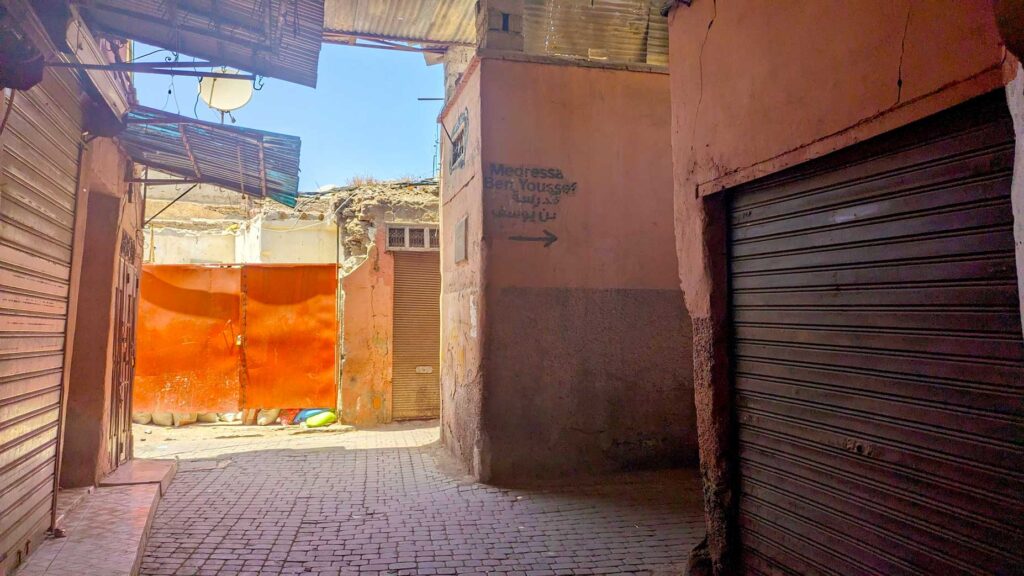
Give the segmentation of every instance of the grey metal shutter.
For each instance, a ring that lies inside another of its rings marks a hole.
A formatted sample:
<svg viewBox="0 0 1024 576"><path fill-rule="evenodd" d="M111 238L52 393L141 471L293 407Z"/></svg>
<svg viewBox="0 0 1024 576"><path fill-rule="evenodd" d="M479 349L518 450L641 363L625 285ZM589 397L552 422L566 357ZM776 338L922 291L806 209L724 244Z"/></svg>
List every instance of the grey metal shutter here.
<svg viewBox="0 0 1024 576"><path fill-rule="evenodd" d="M739 519L746 574L931 574L1024 574L1024 369L1010 197L1015 138L1001 91L829 156L735 190L731 192L730 271L734 342L734 367L741 480Z"/></svg>
<svg viewBox="0 0 1024 576"><path fill-rule="evenodd" d="M29 539L33 548L39 544L39 533L48 526L52 505L66 325L82 119L80 115L78 86L70 72L47 69L43 82L30 90L16 93L8 123L2 138L0 185L0 553L7 554L6 566L18 562Z"/></svg>
<svg viewBox="0 0 1024 576"><path fill-rule="evenodd" d="M437 418L440 414L440 265L438 252L395 251L395 258L392 385L392 418L396 420L420 418Z"/></svg>

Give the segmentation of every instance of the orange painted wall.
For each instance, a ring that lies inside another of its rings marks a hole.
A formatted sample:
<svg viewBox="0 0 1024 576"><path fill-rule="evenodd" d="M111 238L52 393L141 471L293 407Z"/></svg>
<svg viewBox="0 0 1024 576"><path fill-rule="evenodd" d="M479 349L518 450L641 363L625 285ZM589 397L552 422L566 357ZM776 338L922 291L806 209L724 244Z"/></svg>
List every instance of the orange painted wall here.
<svg viewBox="0 0 1024 576"><path fill-rule="evenodd" d="M349 424L366 425L391 422L391 392L394 267L393 256L381 248L386 242L385 227L380 226L375 236L374 244L364 262L343 279L342 288L344 292L343 355L341 390L341 420Z"/></svg>
<svg viewBox="0 0 1024 576"><path fill-rule="evenodd" d="M138 325L136 378L133 408L135 412L228 412L246 408L334 408L336 401L334 366L337 329L335 311L335 265L253 265L224 267L193 265L148 265L143 268Z"/></svg>
<svg viewBox="0 0 1024 576"><path fill-rule="evenodd" d="M474 60L466 70L460 86L439 119L451 131L461 115L466 118L466 152L462 167L451 167L451 145L443 140L441 179L441 255L442 277L441 300L441 389L442 398L441 435L445 447L477 477L485 478L489 453L487 436L482 421L482 354L485 305L483 297L485 258L481 162L481 133L480 60ZM465 220L466 259L457 261L454 252L456 230L461 220Z"/></svg>
<svg viewBox="0 0 1024 576"><path fill-rule="evenodd" d="M282 265L247 265L242 268L245 328L244 362L245 378L242 389L242 406L246 408L334 408L336 404L335 367L337 332L336 307L336 265Z"/></svg>
<svg viewBox="0 0 1024 576"><path fill-rule="evenodd" d="M133 408L135 412L173 411L180 412L229 412L241 409L240 360L241 347L235 344L242 335L239 294L242 271L237 267L210 267L186 265L145 265L142 274L137 339L137 354Z"/></svg>

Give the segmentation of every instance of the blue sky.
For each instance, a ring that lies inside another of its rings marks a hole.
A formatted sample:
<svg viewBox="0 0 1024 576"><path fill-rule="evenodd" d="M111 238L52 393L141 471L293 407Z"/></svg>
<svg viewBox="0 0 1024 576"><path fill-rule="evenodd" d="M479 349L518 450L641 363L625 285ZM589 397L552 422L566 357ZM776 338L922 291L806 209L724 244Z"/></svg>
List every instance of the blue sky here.
<svg viewBox="0 0 1024 576"><path fill-rule="evenodd" d="M381 179L431 177L437 131L436 117L443 102L437 101L418 102L417 97L443 97L443 73L441 65L426 66L422 54L325 44L320 54L318 86L314 89L270 78L246 106L233 113L238 125L300 136L302 143L299 191L310 192L329 184L346 185L353 176L369 176ZM200 100L196 104L197 78L173 77L174 94L168 95L172 77L152 74L135 74L135 84L141 104L192 117L195 111L200 119L218 121L221 117ZM156 61L170 55L166 50L139 60ZM154 49L137 43L135 55L141 56Z"/></svg>

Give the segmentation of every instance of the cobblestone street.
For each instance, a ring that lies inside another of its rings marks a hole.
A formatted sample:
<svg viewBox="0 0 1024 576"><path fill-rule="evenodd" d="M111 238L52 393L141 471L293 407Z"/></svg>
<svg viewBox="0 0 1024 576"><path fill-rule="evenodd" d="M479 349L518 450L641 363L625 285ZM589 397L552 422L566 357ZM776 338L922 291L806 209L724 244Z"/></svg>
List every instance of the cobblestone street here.
<svg viewBox="0 0 1024 576"><path fill-rule="evenodd" d="M681 574L689 551L704 533L698 476L692 471L641 472L563 484L507 489L473 483L450 473L439 453L436 422L387 426L376 430L295 434L284 429L226 428L175 430L146 427L136 428L137 457L180 457L179 471L158 508L143 561L142 575L412 574Z"/></svg>

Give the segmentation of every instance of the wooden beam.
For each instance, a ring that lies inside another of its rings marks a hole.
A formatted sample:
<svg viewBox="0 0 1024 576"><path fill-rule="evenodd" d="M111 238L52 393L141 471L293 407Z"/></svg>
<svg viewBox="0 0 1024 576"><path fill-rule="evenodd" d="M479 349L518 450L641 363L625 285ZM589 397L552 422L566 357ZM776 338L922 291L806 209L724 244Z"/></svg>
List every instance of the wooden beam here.
<svg viewBox="0 0 1024 576"><path fill-rule="evenodd" d="M258 149L259 163L261 182L261 194L265 199L267 196L267 187L266 170L264 154L264 150L263 135L258 135Z"/></svg>
<svg viewBox="0 0 1024 576"><path fill-rule="evenodd" d="M191 149L188 138L186 134L186 129L184 124L178 123L180 137L186 152L192 164L196 179L201 181L202 175L195 157Z"/></svg>

